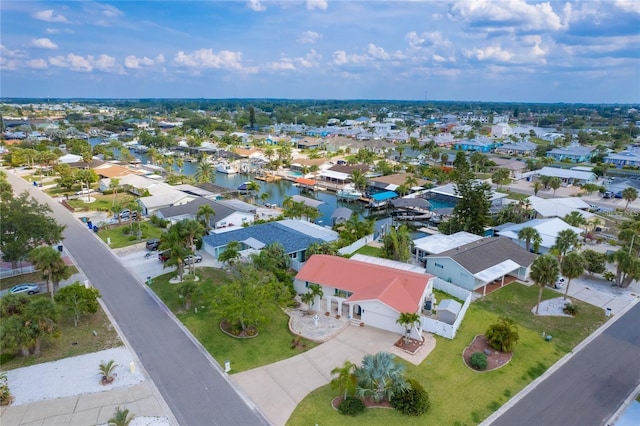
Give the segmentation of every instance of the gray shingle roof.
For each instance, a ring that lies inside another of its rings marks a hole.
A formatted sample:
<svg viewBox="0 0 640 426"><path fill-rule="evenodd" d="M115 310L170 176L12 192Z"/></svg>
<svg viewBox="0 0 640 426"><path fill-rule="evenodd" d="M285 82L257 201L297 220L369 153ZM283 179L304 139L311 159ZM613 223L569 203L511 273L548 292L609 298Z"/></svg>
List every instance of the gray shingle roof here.
<svg viewBox="0 0 640 426"><path fill-rule="evenodd" d="M433 256L434 257L449 257L473 274L483 271L495 265L510 259L523 267L528 267L535 260L536 255L527 251L506 237L488 237Z"/></svg>
<svg viewBox="0 0 640 426"><path fill-rule="evenodd" d="M178 216L191 215L195 217L197 214L198 209L201 205L208 204L213 208L215 215L210 218L212 223L216 222L227 217L236 211L218 202L204 198L198 198L186 204L163 208L158 210L166 220L167 219Z"/></svg>

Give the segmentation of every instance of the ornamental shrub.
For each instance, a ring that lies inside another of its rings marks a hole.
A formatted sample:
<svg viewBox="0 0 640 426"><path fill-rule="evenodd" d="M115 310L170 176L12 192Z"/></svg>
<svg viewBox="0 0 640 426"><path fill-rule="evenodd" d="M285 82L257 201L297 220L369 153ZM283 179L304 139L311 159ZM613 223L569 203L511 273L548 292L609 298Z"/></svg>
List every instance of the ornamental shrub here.
<svg viewBox="0 0 640 426"><path fill-rule="evenodd" d="M430 401L428 393L420 383L412 379L408 379L409 387L404 391L396 393L391 397L390 402L393 408L408 416L419 416L425 413L430 408Z"/></svg>
<svg viewBox="0 0 640 426"><path fill-rule="evenodd" d="M489 344L492 348L501 352L511 352L519 339L518 329L513 320L504 317L500 317L497 323L492 324L485 333L485 336Z"/></svg>
<svg viewBox="0 0 640 426"><path fill-rule="evenodd" d="M364 403L360 399L352 397L348 397L342 401L338 407L338 410L341 414L346 415L355 416L363 412L365 408Z"/></svg>
<svg viewBox="0 0 640 426"><path fill-rule="evenodd" d="M485 353L480 352L477 352L473 353L470 359L470 363L473 368L479 370L484 370L487 368L488 364L487 357Z"/></svg>
<svg viewBox="0 0 640 426"><path fill-rule="evenodd" d="M578 310L577 306L570 303L566 303L564 307L563 306L563 311L564 313L569 315L574 316L576 315Z"/></svg>

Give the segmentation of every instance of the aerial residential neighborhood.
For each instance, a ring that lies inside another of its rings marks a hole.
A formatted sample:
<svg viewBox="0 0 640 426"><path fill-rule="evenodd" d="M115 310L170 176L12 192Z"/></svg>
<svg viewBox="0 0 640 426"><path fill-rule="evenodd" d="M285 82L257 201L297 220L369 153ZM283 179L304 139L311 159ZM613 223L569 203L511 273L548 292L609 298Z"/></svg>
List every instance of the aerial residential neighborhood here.
<svg viewBox="0 0 640 426"><path fill-rule="evenodd" d="M0 417L1 425L257 426L348 425L566 425L631 426L640 420L640 76L638 40L640 6L634 2L463 1L360 2L335 0L152 2L4 0L0 5Z"/></svg>

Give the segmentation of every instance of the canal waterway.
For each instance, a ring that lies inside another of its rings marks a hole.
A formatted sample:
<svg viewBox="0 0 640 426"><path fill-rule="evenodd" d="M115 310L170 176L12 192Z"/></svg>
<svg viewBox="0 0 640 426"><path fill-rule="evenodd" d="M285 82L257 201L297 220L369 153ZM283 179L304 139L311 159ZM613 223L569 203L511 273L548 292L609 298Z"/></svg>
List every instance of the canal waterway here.
<svg viewBox="0 0 640 426"><path fill-rule="evenodd" d="M298 195L315 199L324 203L317 208L321 215L316 221L317 224L325 226L332 226L332 221L331 216L337 207L346 207L350 209L361 218L366 217L370 214L370 210L365 208L364 204L358 201L350 202L338 201L335 193L327 190L311 192L300 188L293 185L293 182L283 179L279 181L267 182L255 180L255 176L237 173L235 174L226 174L217 172L215 183L216 185L235 190L243 183L252 180L256 181L260 186L259 194L265 193L269 195L265 203L276 204L280 207L284 199L289 196ZM182 168L182 174L189 176L194 176L197 164L185 161ZM149 157L143 153L131 153L141 160L142 165L151 164ZM102 139L96 138L91 138L90 142L93 147L102 141ZM178 174L180 170L174 163L173 168ZM117 150L114 150L114 155L119 156Z"/></svg>

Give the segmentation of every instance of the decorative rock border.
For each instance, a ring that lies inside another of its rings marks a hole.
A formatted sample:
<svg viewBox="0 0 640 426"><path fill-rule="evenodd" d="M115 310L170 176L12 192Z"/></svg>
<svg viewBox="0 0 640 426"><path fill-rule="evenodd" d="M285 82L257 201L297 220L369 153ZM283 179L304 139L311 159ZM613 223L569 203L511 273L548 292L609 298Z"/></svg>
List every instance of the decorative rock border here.
<svg viewBox="0 0 640 426"><path fill-rule="evenodd" d="M243 336L235 335L226 331L222 326L223 321L219 322L219 326L220 330L225 334L231 337L238 339L251 339L256 337L260 334L259 333L256 327L256 332L254 335L248 336Z"/></svg>

